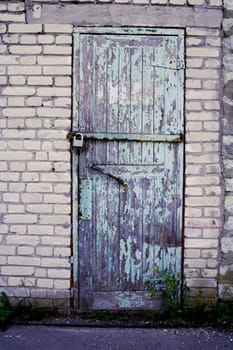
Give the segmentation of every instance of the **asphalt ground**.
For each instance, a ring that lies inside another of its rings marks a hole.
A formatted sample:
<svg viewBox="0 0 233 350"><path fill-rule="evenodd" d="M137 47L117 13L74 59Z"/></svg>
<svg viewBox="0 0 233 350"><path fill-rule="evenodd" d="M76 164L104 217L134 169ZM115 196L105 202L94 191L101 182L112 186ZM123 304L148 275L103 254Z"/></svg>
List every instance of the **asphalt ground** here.
<svg viewBox="0 0 233 350"><path fill-rule="evenodd" d="M185 349L190 350L233 350L233 332L218 331L210 328L164 329L154 328L108 328L86 327L67 327L34 325L28 326L19 326L15 325L0 333L0 350L92 350L96 349L103 350L177 350Z"/></svg>

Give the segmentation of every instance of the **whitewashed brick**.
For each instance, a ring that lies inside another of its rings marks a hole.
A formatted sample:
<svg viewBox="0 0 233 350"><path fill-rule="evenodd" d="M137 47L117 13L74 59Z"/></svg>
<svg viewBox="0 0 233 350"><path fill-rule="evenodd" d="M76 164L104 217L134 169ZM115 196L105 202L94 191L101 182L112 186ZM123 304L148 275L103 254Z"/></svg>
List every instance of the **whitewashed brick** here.
<svg viewBox="0 0 233 350"><path fill-rule="evenodd" d="M198 268L202 269L207 267L206 266L207 264L205 259L190 259L186 258L184 262L184 266L188 268Z"/></svg>
<svg viewBox="0 0 233 350"><path fill-rule="evenodd" d="M15 12L25 11L24 10L25 8L24 3L20 2L22 3L11 2L13 3L8 3L8 11Z"/></svg>
<svg viewBox="0 0 233 350"><path fill-rule="evenodd" d="M188 0L188 4L191 5L196 5L196 6L200 5L204 5L205 4L205 0Z"/></svg>
<svg viewBox="0 0 233 350"><path fill-rule="evenodd" d="M53 278L65 278L69 279L70 277L70 270L68 269L48 269L48 277Z"/></svg>
<svg viewBox="0 0 233 350"><path fill-rule="evenodd" d="M8 207L8 213L14 214L18 213L23 214L25 211L25 206L23 205L17 205L19 204L15 205L9 204Z"/></svg>
<svg viewBox="0 0 233 350"><path fill-rule="evenodd" d="M37 205L39 204L31 204L26 206L26 212L31 213L39 213L37 214L46 213L51 213L53 212L53 208L52 205L46 204L40 205L42 204Z"/></svg>
<svg viewBox="0 0 233 350"><path fill-rule="evenodd" d="M46 279L48 278L42 279L43 278L38 278L37 281L37 286L41 288L53 288L53 280L51 279Z"/></svg>
<svg viewBox="0 0 233 350"><path fill-rule="evenodd" d="M13 214L8 214L10 215L5 215L3 219L4 223L11 224L18 224L20 223L25 224L36 223L37 221L37 216L35 215L26 214L22 215L18 214L19 215Z"/></svg>
<svg viewBox="0 0 233 350"><path fill-rule="evenodd" d="M170 4L173 5L185 5L186 4L186 0L170 0Z"/></svg>
<svg viewBox="0 0 233 350"><path fill-rule="evenodd" d="M67 75L71 75L71 67L69 66L59 65L55 66L56 65L52 66L43 66L43 74L46 75L62 75L66 76Z"/></svg>
<svg viewBox="0 0 233 350"><path fill-rule="evenodd" d="M71 96L71 90L70 88L62 87L39 87L38 89L37 87L37 92L38 96ZM26 88L29 89L31 88ZM33 91L34 93L34 90Z"/></svg>
<svg viewBox="0 0 233 350"><path fill-rule="evenodd" d="M2 12L1 15L1 21L4 22L25 22L25 14L23 13L16 13L18 14L9 13L5 12L7 13ZM11 24L14 25L16 24Z"/></svg>
<svg viewBox="0 0 233 350"><path fill-rule="evenodd" d="M9 33L40 33L42 30L42 25L40 24L9 24Z"/></svg>
<svg viewBox="0 0 233 350"><path fill-rule="evenodd" d="M69 279L65 280L54 280L54 288L59 289L68 289L70 287L70 283Z"/></svg>
<svg viewBox="0 0 233 350"><path fill-rule="evenodd" d="M34 89L36 88L28 87L20 87L20 89L17 87L7 87L3 89L2 90L2 94L5 95L12 95L16 96L23 95L34 95L36 90Z"/></svg>
<svg viewBox="0 0 233 350"><path fill-rule="evenodd" d="M32 35L28 34L30 35L21 35L20 38L20 43L23 44L36 44L37 42L37 37L36 35Z"/></svg>
<svg viewBox="0 0 233 350"><path fill-rule="evenodd" d="M52 247L46 246L48 247L44 246L46 247L37 247L36 250L36 254L39 256L44 256L49 257L53 255L53 251ZM51 277L50 275L49 277Z"/></svg>
<svg viewBox="0 0 233 350"><path fill-rule="evenodd" d="M25 66L22 65L18 66L9 66L8 69L8 74L11 75L41 75L42 71L42 68L39 66ZM28 89L32 89L31 87Z"/></svg>
<svg viewBox="0 0 233 350"><path fill-rule="evenodd" d="M71 46L72 42L72 36L70 35L57 35L56 38L56 44L70 44Z"/></svg>
<svg viewBox="0 0 233 350"><path fill-rule="evenodd" d="M186 182L187 186L193 186L214 185L218 185L220 182L220 177L218 176L191 176L187 178Z"/></svg>
<svg viewBox="0 0 233 350"><path fill-rule="evenodd" d="M192 100L217 100L218 98L218 91L216 90L201 90L187 89L187 91L186 95L187 99Z"/></svg>
<svg viewBox="0 0 233 350"><path fill-rule="evenodd" d="M53 191L52 186L52 184L48 184L44 183L43 184L37 183L29 183L28 185L27 183L26 190L27 192L44 193L51 192Z"/></svg>
<svg viewBox="0 0 233 350"><path fill-rule="evenodd" d="M28 85L44 85L49 86L47 85L52 85L53 82L52 77L38 76L32 76L28 77Z"/></svg>
<svg viewBox="0 0 233 350"><path fill-rule="evenodd" d="M32 276L34 272L34 267L26 266L2 266L1 270L1 274L3 275L16 276Z"/></svg>
<svg viewBox="0 0 233 350"><path fill-rule="evenodd" d="M54 45L44 45L43 48L43 53L47 55L65 55L67 56L72 54L72 47L70 46L66 46L58 45L60 46Z"/></svg>
<svg viewBox="0 0 233 350"><path fill-rule="evenodd" d="M26 56L21 56L20 59L20 65L36 65L36 61L37 57L34 55L35 56L28 55Z"/></svg>
<svg viewBox="0 0 233 350"><path fill-rule="evenodd" d="M69 268L70 266L69 259L67 258L54 258L45 257L41 258L41 267L46 267L53 268L51 267L60 268L58 267L65 268Z"/></svg>
<svg viewBox="0 0 233 350"><path fill-rule="evenodd" d="M23 247L25 246L19 246L21 247L17 247L17 254L20 255L25 255L23 256L27 255L25 256L30 255L28 256L34 255L34 247L27 247L29 246L25 247L27 246Z"/></svg>
<svg viewBox="0 0 233 350"><path fill-rule="evenodd" d="M18 256L9 256L8 259L8 263L9 265L13 265L20 266L20 265L25 266L36 266L40 265L40 258L36 257Z"/></svg>
<svg viewBox="0 0 233 350"><path fill-rule="evenodd" d="M40 215L39 222L41 225L45 224L47 225L56 223L58 225L66 225L70 224L70 216L68 215L61 215L56 214L58 215Z"/></svg>
<svg viewBox="0 0 233 350"><path fill-rule="evenodd" d="M51 65L55 66L60 65L67 65L71 66L71 56L38 56L38 58L37 60L39 65Z"/></svg>
<svg viewBox="0 0 233 350"><path fill-rule="evenodd" d="M42 48L40 46L30 45L9 45L9 52L13 54L19 55L23 55L27 54L31 55L36 54L40 54L42 52Z"/></svg>

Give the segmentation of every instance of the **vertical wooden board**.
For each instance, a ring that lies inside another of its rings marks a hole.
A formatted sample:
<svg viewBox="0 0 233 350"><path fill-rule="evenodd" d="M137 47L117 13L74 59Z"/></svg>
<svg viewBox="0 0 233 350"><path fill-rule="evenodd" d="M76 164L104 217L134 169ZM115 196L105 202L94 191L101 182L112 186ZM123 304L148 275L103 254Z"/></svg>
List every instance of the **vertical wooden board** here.
<svg viewBox="0 0 233 350"><path fill-rule="evenodd" d="M143 108L142 115L143 120L142 121L142 130L144 133L153 134L154 126L153 112L154 110L154 82L153 84L154 76L154 70L153 66L154 58L154 48L148 47L150 48L143 48L142 52L143 56L143 70L142 74L143 84L143 95L142 104ZM153 153L154 143L150 142L143 142L142 147L142 164L153 164Z"/></svg>
<svg viewBox="0 0 233 350"><path fill-rule="evenodd" d="M130 52L131 76L130 74L131 82L131 90L130 99L131 103L130 112L130 133L141 133L143 129L143 48L139 46L138 48L134 47L130 47ZM134 163L139 165L142 161L142 151L143 145L139 142L133 142L131 145L131 152L134 157Z"/></svg>
<svg viewBox="0 0 233 350"><path fill-rule="evenodd" d="M142 102L142 131L147 134L153 134L154 130L154 121L153 117L154 107L154 68L153 66L155 58L154 55L154 47L143 47L142 50L142 89L143 93Z"/></svg>
<svg viewBox="0 0 233 350"><path fill-rule="evenodd" d="M131 257L132 235L131 209L132 200L134 185L133 179L127 179L128 186L126 191L121 191L120 194L120 248L120 275L119 273L120 281L120 286L121 290L130 290L131 268Z"/></svg>
<svg viewBox="0 0 233 350"><path fill-rule="evenodd" d="M93 111L93 92L92 88L93 76L93 41L92 36L86 35L81 35L80 38L80 50L83 54L80 54L80 67L79 90L79 118L78 123L79 127L79 131L83 132L85 131L89 131L92 126L90 123L93 123L93 119L91 118Z"/></svg>
<svg viewBox="0 0 233 350"><path fill-rule="evenodd" d="M165 98L164 95L164 69L160 67L162 67L164 63L164 36L163 39L159 44L158 46L154 47L154 60L153 64L154 74L154 133L164 133L164 125L163 127L164 119Z"/></svg>
<svg viewBox="0 0 233 350"><path fill-rule="evenodd" d="M154 236L155 246L160 244L160 240L161 228L164 222L164 217L163 219L164 211L164 207L163 209L164 204L163 197L163 185L164 169L162 169L162 171L154 177L154 196L155 200L154 207L154 223L155 221L154 230ZM156 256L156 250L153 255Z"/></svg>
<svg viewBox="0 0 233 350"><path fill-rule="evenodd" d="M120 240L119 233L119 210L120 202L119 191L122 190L120 185L115 181L113 179L111 182L109 179L108 188L108 201L107 208L108 218L107 222L108 242L108 290L119 290L119 238Z"/></svg>
<svg viewBox="0 0 233 350"><path fill-rule="evenodd" d="M119 48L110 46L108 49L107 75L107 132L118 132L118 116L119 94Z"/></svg>
<svg viewBox="0 0 233 350"><path fill-rule="evenodd" d="M119 125L118 121L119 115L118 116L119 108L119 47L110 46L109 49L108 60L107 83L107 102L108 100L107 109L107 132L113 132L117 133L119 130ZM118 164L118 142L108 142L107 147L107 164Z"/></svg>
<svg viewBox="0 0 233 350"><path fill-rule="evenodd" d="M155 236L156 224L155 220L156 202L157 198L155 198L155 182L153 178L146 178L142 180L143 182L143 206L142 221L143 243L143 279L142 284L143 282L142 288L145 288L144 282L149 278L150 278L153 273L154 267L154 254Z"/></svg>
<svg viewBox="0 0 233 350"><path fill-rule="evenodd" d="M142 283L142 246L143 246L142 242L143 238L142 227L142 205L143 207L142 188L143 182L140 176L136 176L132 181L133 184L130 207L131 207L130 214L130 234L132 235L131 256L131 269L130 273L131 281L131 290L140 290Z"/></svg>
<svg viewBox="0 0 233 350"><path fill-rule="evenodd" d="M131 102L130 125L130 129L131 133L141 133L143 128L142 125L142 114L143 92L143 77L142 73L143 57L142 58L143 50L141 47L137 48L131 47L130 50L130 58L131 72L130 76L131 80Z"/></svg>
<svg viewBox="0 0 233 350"><path fill-rule="evenodd" d="M127 46L126 48L122 47L124 48L120 48L119 67L119 132L124 133L130 133L130 91L131 87L130 82L130 50ZM121 141L119 144L119 164L130 164L130 143Z"/></svg>
<svg viewBox="0 0 233 350"><path fill-rule="evenodd" d="M165 126L165 133L170 134L168 133L174 134L178 133L177 128L177 69L176 71L177 65L177 37L167 37L165 41L165 49L164 66L168 67L165 71L164 83L165 99L165 122L164 120Z"/></svg>
<svg viewBox="0 0 233 350"><path fill-rule="evenodd" d="M108 227L107 223L108 217L107 206L108 200L107 196L108 192L108 183L109 179L103 175L96 175L95 180L95 187L96 193L95 197L96 201L94 206L94 210L96 233L95 241L96 250L95 254L96 260L95 258L94 288L99 291L107 289L108 279L108 243Z"/></svg>
<svg viewBox="0 0 233 350"><path fill-rule="evenodd" d="M94 62L95 66L94 73L95 71L93 82L95 94L94 95L94 100L93 117L94 127L93 132L100 132L107 131L107 106L108 102L107 85L107 79L108 57L108 47L100 47L94 44ZM88 117L91 118L91 115Z"/></svg>

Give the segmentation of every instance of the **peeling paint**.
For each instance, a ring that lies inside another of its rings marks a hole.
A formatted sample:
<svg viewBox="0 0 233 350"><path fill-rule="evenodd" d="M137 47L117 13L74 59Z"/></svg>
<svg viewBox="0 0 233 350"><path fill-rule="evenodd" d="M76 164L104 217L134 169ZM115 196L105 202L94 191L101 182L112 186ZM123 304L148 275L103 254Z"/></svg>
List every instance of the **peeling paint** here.
<svg viewBox="0 0 233 350"><path fill-rule="evenodd" d="M180 55L177 36L129 35L80 34L80 57L78 63L80 74L78 79L79 109L79 127L84 135L84 147L79 149L79 178L92 182L92 194L85 197L83 193L80 198L88 209L86 201L92 200L92 214L87 221L80 218L79 227L79 245L80 307L99 308L151 308L153 304L149 299L144 280L153 275L155 267L170 268L177 273L181 268L182 158L183 144L180 136L183 131L182 112L178 109L182 107L182 89L183 71L156 67L151 64L178 66L177 59Z"/></svg>

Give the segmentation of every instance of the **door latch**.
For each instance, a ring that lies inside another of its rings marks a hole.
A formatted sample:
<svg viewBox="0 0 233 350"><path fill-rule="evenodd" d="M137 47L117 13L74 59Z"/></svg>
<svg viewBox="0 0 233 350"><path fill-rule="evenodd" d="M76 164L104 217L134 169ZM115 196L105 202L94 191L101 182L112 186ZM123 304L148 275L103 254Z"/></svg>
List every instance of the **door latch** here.
<svg viewBox="0 0 233 350"><path fill-rule="evenodd" d="M73 136L73 147L83 147L84 137L84 135L80 133L75 133Z"/></svg>

